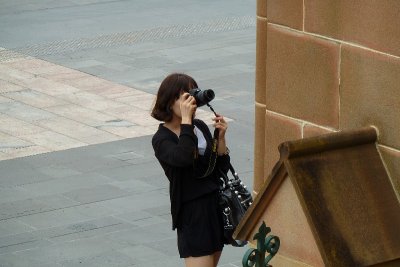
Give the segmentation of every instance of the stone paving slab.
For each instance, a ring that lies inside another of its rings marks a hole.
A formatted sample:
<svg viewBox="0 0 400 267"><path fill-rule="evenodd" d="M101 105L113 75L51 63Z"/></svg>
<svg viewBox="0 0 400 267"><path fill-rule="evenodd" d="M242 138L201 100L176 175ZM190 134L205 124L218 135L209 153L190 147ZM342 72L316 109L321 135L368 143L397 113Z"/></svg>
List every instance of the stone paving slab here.
<svg viewBox="0 0 400 267"><path fill-rule="evenodd" d="M112 117L102 112L118 107L130 107L129 102L128 104L113 100L112 95L124 93L130 95L141 93L134 89L117 85L93 76L53 64L39 59L31 58L27 59L18 59L0 63L1 77L1 97L12 101L0 103L1 124L8 129L0 129L2 134L1 159L7 159L16 157L60 150L92 144L118 140L131 137L138 136L138 131L129 131L128 127L141 126L147 130L147 134L151 132L150 128L158 124L154 119L152 123L146 121L146 126L132 122L126 121L125 125L120 124L111 128L111 132L107 131L107 127L97 127L92 124L106 125L110 121L122 121L114 111ZM150 105L136 110L132 116L146 117L148 121L153 120L147 116L152 103L146 102ZM60 74L71 74L67 77L60 78ZM148 94L148 97L155 99L153 95ZM101 90L102 95L95 94ZM89 89L93 90L93 92L84 91ZM10 139L7 143L6 138Z"/></svg>
<svg viewBox="0 0 400 267"><path fill-rule="evenodd" d="M0 62L0 160L16 158L72 148L153 134L158 126L159 122L149 116L151 108L155 98L153 94L148 93L108 81L101 78L32 57L18 58ZM211 123L212 113L200 109L197 116Z"/></svg>
<svg viewBox="0 0 400 267"><path fill-rule="evenodd" d="M86 146L67 150L15 159L0 161L0 169L14 180L2 180L0 194L0 266L137 266L183 266L183 261L177 256L176 233L171 230L171 220L169 210L168 181L161 175L162 170L155 160L150 143L151 135L102 144ZM240 266L238 262L246 248L236 248L226 247L219 266ZM38 180L22 179L22 173L31 173L33 177L46 177ZM89 158L90 162L77 167L75 163ZM116 161L111 168L103 166L107 161Z"/></svg>

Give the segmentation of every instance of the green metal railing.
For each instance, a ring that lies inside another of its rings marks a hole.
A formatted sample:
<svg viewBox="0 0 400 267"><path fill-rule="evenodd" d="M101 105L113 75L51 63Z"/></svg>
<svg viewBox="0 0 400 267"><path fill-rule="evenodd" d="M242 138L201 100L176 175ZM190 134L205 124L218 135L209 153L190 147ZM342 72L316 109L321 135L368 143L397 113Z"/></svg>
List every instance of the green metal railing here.
<svg viewBox="0 0 400 267"><path fill-rule="evenodd" d="M278 251L280 246L280 241L279 237L271 235L267 237L267 234L271 232L271 228L266 226L264 222L263 222L259 229L258 233L254 234L253 240L257 240L257 249L249 249L245 254L242 261L242 267L251 267L253 266L258 267L272 267L268 264ZM266 253L269 253L266 258Z"/></svg>

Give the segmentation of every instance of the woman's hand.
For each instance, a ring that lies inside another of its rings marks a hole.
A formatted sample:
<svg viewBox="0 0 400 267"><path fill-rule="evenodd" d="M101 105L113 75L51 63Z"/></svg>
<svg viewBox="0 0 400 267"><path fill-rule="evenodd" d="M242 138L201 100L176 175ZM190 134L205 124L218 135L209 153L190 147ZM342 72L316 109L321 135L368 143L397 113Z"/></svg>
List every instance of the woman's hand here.
<svg viewBox="0 0 400 267"><path fill-rule="evenodd" d="M219 134L218 139L223 139L225 138L225 134L227 130L228 126L227 122L225 121L224 117L218 114L217 115L216 117L212 119L215 123L214 122L214 127L218 129L219 129Z"/></svg>
<svg viewBox="0 0 400 267"><path fill-rule="evenodd" d="M228 125L223 116L216 114L218 115L214 118L213 119L214 122L215 120L214 127L219 130L218 133L218 143L217 152L219 156L223 155L227 153L227 149L226 145L225 136L228 126Z"/></svg>
<svg viewBox="0 0 400 267"><path fill-rule="evenodd" d="M180 108L182 121L180 122L183 124L192 124L192 119L197 107L196 103L195 98L188 93L185 93L180 96Z"/></svg>

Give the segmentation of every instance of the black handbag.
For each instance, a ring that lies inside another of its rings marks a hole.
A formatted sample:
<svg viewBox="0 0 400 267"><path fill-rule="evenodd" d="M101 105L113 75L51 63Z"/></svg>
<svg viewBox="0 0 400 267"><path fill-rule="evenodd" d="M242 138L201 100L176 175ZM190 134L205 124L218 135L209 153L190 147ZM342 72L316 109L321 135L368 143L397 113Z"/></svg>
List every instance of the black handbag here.
<svg viewBox="0 0 400 267"><path fill-rule="evenodd" d="M217 169L221 183L219 191L219 205L223 221L224 233L224 243L237 247L242 247L246 245L247 241L233 239L232 235L247 210L253 201L252 196L238 176L231 163L229 163L229 170L227 173L216 166L218 129L215 128L213 138L212 151L207 169L203 175L200 178L206 177L217 167ZM214 113L216 117L217 115L211 105L207 102L207 105ZM232 176L231 179L228 175L230 170Z"/></svg>
<svg viewBox="0 0 400 267"><path fill-rule="evenodd" d="M237 226L241 220L244 215L246 211L253 202L252 196L235 171L231 163L229 169L232 176L233 177L229 177L227 173L219 169L221 184L219 194L219 205L222 213L224 230L224 234L225 244L229 244L236 247L241 247L246 245L248 241L234 240L232 236Z"/></svg>

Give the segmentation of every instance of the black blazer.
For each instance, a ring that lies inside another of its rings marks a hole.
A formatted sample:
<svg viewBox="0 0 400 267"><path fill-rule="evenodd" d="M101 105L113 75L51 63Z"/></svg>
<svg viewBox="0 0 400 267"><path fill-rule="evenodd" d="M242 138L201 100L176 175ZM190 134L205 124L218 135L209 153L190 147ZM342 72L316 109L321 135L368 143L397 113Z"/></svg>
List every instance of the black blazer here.
<svg viewBox="0 0 400 267"><path fill-rule="evenodd" d="M152 138L152 143L156 158L158 159L170 183L169 189L171 205L172 225L172 229L179 227L179 213L181 205L185 202L209 193L218 189L218 175L216 169L219 168L227 173L229 167L230 159L229 155L218 156L216 166L214 170L209 176L199 179L196 174L198 168L204 168L208 166L209 157L211 153L212 137L211 133L206 124L202 120L194 119L192 125L182 124L179 138L172 131L160 124L158 130ZM198 151L198 142L197 137L194 133L194 125L196 125L203 133L207 142L207 147L204 156L199 156Z"/></svg>

